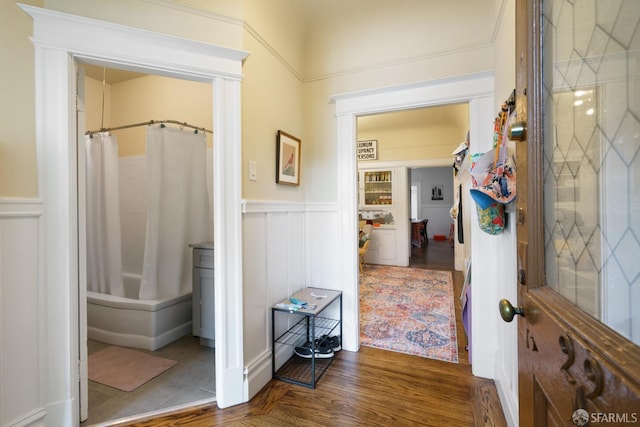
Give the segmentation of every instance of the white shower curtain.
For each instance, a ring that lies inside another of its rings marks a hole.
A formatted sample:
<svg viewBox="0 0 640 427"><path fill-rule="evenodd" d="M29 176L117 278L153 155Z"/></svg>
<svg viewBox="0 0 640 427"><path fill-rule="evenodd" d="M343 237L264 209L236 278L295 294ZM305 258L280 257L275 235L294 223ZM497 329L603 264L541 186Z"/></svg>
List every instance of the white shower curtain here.
<svg viewBox="0 0 640 427"><path fill-rule="evenodd" d="M211 240L211 228L209 222L209 204L206 180L206 137L204 133L154 125L148 127L147 135L148 200L146 237L143 270L139 299L166 299L191 291L192 287L191 264L191 250L189 244Z"/></svg>
<svg viewBox="0 0 640 427"><path fill-rule="evenodd" d="M87 289L91 291L119 296L124 296L121 243L118 166L118 151L117 138L106 133L85 136L86 181L87 264Z"/></svg>

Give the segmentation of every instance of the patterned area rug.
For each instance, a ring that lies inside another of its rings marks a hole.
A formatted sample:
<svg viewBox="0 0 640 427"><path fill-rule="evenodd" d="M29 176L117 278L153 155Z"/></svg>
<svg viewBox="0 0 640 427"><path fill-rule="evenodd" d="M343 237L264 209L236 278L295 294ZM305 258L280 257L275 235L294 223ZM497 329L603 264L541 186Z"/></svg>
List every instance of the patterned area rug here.
<svg viewBox="0 0 640 427"><path fill-rule="evenodd" d="M360 277L360 315L361 329L360 336L362 345L395 351L454 363L458 363L458 352L452 278L451 272L389 266L369 266Z"/></svg>

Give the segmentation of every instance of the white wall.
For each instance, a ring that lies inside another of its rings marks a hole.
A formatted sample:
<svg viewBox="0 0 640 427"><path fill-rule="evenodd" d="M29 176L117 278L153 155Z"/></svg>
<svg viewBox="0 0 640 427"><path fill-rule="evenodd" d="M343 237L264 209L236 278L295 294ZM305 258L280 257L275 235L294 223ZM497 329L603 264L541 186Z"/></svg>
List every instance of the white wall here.
<svg viewBox="0 0 640 427"><path fill-rule="evenodd" d="M43 333L40 314L44 306L40 264L41 260L39 241L41 237L41 218L43 211L42 201L37 199L14 199L0 198L0 424L4 426L11 425L41 425L45 413L43 397L46 387L46 372L40 364L40 353L45 340Z"/></svg>
<svg viewBox="0 0 640 427"><path fill-rule="evenodd" d="M518 418L518 361L517 322L504 323L496 313L496 321L487 327L494 327L496 332L498 350L495 355L495 381L507 422L512 427L519 425ZM506 100L515 86L516 57L515 52L515 2L511 1L494 0L495 14L501 18L495 36L495 48L494 67L496 75L495 84L494 110L498 113L501 103ZM509 224L504 233L496 238L496 257L501 260L495 276L498 280L497 298L508 298L514 305L517 300L517 242L515 213L510 213ZM497 311L497 301L493 301L488 309Z"/></svg>

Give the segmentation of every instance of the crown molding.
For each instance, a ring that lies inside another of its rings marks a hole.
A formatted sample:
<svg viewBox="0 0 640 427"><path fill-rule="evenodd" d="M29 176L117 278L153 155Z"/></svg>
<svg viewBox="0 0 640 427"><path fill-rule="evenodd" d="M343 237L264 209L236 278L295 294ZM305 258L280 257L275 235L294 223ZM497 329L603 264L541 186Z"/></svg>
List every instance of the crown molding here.
<svg viewBox="0 0 640 427"><path fill-rule="evenodd" d="M263 47L295 78L303 84L333 79L346 76L390 68L402 65L408 65L444 57L488 48L492 48L498 35L501 23L504 18L507 0L502 0L492 34L489 41L471 44L454 49L438 51L422 55L395 60L376 63L361 67L356 67L333 72L306 75L295 67L273 46L248 22L242 19L227 16L196 7L183 4L175 0L140 0L146 3L170 9L203 17L212 20L222 22L241 27Z"/></svg>
<svg viewBox="0 0 640 427"><path fill-rule="evenodd" d="M200 16L205 18L219 21L235 25L241 26L245 23L243 20L219 14L200 8L183 4L174 0L141 0L144 2L158 6L164 7Z"/></svg>
<svg viewBox="0 0 640 427"><path fill-rule="evenodd" d="M313 75L306 78L304 82L306 83L334 78L341 77L353 74L378 70L397 66L421 62L452 55L489 48L493 48L493 44L489 42L483 42L481 43L476 43L460 47L456 49L451 49L434 52L428 54L396 60L373 64L363 67L358 67L331 73Z"/></svg>

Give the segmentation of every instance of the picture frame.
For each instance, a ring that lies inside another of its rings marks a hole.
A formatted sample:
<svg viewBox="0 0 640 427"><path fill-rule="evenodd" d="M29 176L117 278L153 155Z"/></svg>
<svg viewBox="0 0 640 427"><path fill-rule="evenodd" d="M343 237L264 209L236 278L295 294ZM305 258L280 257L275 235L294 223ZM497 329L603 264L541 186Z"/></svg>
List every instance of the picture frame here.
<svg viewBox="0 0 640 427"><path fill-rule="evenodd" d="M432 188L431 192L432 196L431 195L431 200L444 200L444 187L441 183L440 185L433 185Z"/></svg>
<svg viewBox="0 0 640 427"><path fill-rule="evenodd" d="M300 162L301 140L290 134L278 129L276 141L276 183L288 185L300 185Z"/></svg>

